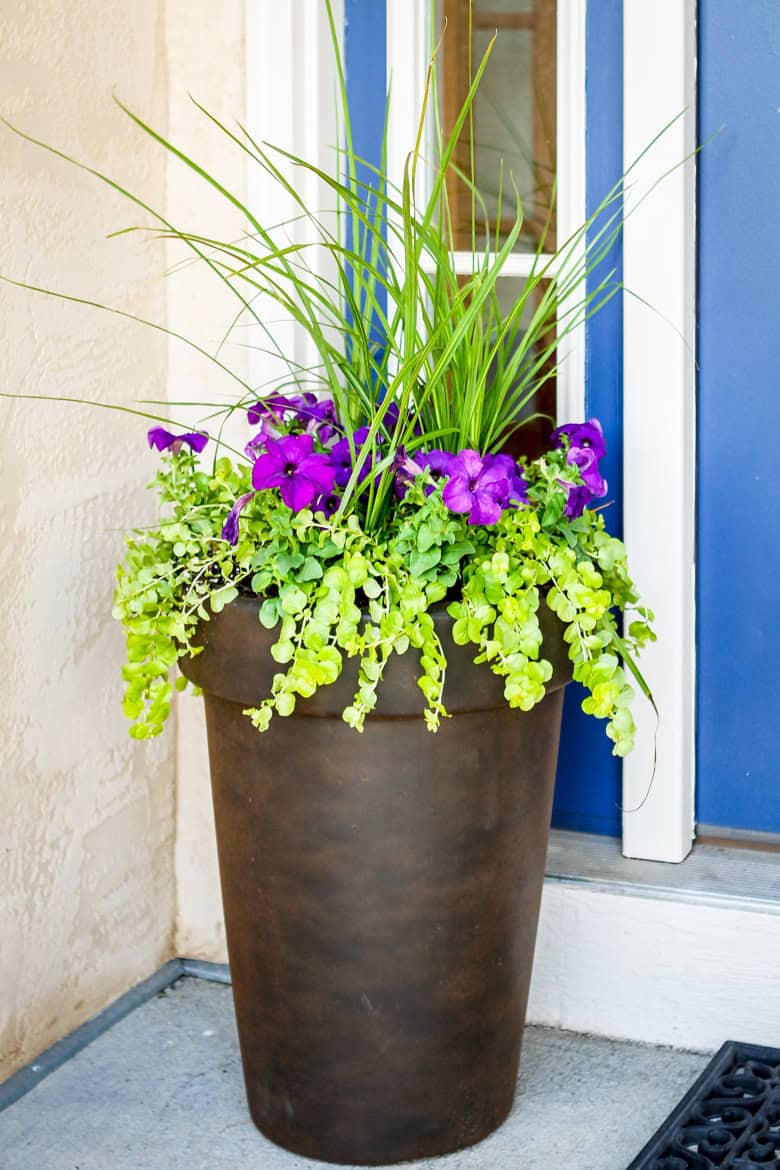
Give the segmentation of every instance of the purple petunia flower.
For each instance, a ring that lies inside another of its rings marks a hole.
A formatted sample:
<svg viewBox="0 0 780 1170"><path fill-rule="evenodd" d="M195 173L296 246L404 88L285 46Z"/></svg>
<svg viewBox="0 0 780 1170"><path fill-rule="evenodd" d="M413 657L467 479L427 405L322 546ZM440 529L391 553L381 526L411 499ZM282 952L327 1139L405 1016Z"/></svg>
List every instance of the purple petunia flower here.
<svg viewBox="0 0 780 1170"><path fill-rule="evenodd" d="M270 395L258 401L247 409L247 418L250 425L255 425L268 420L277 423L282 422L286 413L297 411L303 403L303 396Z"/></svg>
<svg viewBox="0 0 780 1170"><path fill-rule="evenodd" d="M251 438L244 448L244 454L250 459L254 461L262 454L266 451L266 442L269 436L273 438L277 436L272 431L266 430L266 424L264 423L259 432Z"/></svg>
<svg viewBox="0 0 780 1170"><path fill-rule="evenodd" d="M410 456L404 447L400 446L396 451L391 468L395 474L393 486L395 495L399 500L404 498L410 485L416 476L422 473L423 468L417 459Z"/></svg>
<svg viewBox="0 0 780 1170"><path fill-rule="evenodd" d="M189 445L192 450L199 454L208 442L208 435L201 432L192 432L179 435L175 435L161 426L150 428L147 435L149 447L161 452L169 448L174 454L179 452L183 444Z"/></svg>
<svg viewBox="0 0 780 1170"><path fill-rule="evenodd" d="M233 546L237 545L239 533L239 516L241 511L253 497L256 492L252 491L239 497L229 512L222 529L221 538Z"/></svg>
<svg viewBox="0 0 780 1170"><path fill-rule="evenodd" d="M570 518L578 518L593 498L601 498L606 495L608 488L607 482L600 473L597 457L592 449L571 447L567 455L567 462L579 469L582 484L574 484L564 480L558 480L567 490L568 494L564 514Z"/></svg>
<svg viewBox="0 0 780 1170"><path fill-rule="evenodd" d="M506 496L500 497L501 503L505 506L509 504L529 504L527 483L518 464L511 456L504 454L485 455L484 461L485 467L497 467L503 470L506 476L507 486Z"/></svg>
<svg viewBox="0 0 780 1170"><path fill-rule="evenodd" d="M398 424L400 417L400 409L397 403L393 401L387 408L383 417L383 425L389 433L394 432Z"/></svg>
<svg viewBox="0 0 780 1170"><path fill-rule="evenodd" d="M313 452L314 439L311 433L274 439L269 436L266 440L267 453L260 456L254 464L252 472L252 483L256 490L278 487L284 503L296 512L309 505L314 498L329 494L334 486L335 474L327 456Z"/></svg>
<svg viewBox="0 0 780 1170"><path fill-rule="evenodd" d="M594 497L601 497L607 493L607 484L599 469L597 457L593 451L583 448L571 448L567 456L567 463L578 467L583 483Z"/></svg>
<svg viewBox="0 0 780 1170"><path fill-rule="evenodd" d="M335 472L335 482L338 487L342 488L346 486L351 475L353 466L349 442L346 437L335 443L331 449L329 458ZM357 429L353 434L353 445L356 456L365 443L370 429L365 426ZM363 481L369 473L373 460L373 456L369 454L362 466L359 475L359 482Z"/></svg>
<svg viewBox="0 0 780 1170"><path fill-rule="evenodd" d="M393 401L387 408L383 416L382 423L385 429L389 434L393 434L397 429L401 420L400 409L397 402ZM416 416L412 430L414 435L421 436L423 432L419 417ZM412 414L406 414L406 420L408 421Z"/></svg>
<svg viewBox="0 0 780 1170"><path fill-rule="evenodd" d="M413 457L408 455L405 448L401 447L397 450L393 465L395 473L394 490L398 498L403 499L413 479L427 470L435 481L445 477L449 474L453 456L445 451L434 449L429 452L417 451ZM426 496L431 495L436 488L436 483L427 483L424 490Z"/></svg>
<svg viewBox="0 0 780 1170"><path fill-rule="evenodd" d="M415 458L423 469L428 471L436 481L450 475L454 457L451 453L438 449L433 449L428 452L419 453ZM431 486L430 490L426 488L426 494L435 489Z"/></svg>
<svg viewBox="0 0 780 1170"><path fill-rule="evenodd" d="M568 440L571 449L579 448L592 451L597 461L606 455L606 444L601 425L598 419L592 418L581 424L574 423L564 424L552 432L551 439L554 445L560 448L564 446L563 439L564 435Z"/></svg>
<svg viewBox="0 0 780 1170"><path fill-rule="evenodd" d="M571 519L577 519L582 515L586 506L590 503L593 498L592 494L585 486L569 483L565 481L559 481L567 490L567 498L564 510L564 515Z"/></svg>
<svg viewBox="0 0 780 1170"><path fill-rule="evenodd" d="M331 492L318 497L311 503L311 508L313 512L322 512L329 519L337 510L341 502L341 498L336 492Z"/></svg>
<svg viewBox="0 0 780 1170"><path fill-rule="evenodd" d="M333 399L319 400L314 392L306 392L299 395L288 396L280 395L271 395L257 402L248 408L247 415L250 426L262 422L264 431L272 434L280 426L289 426L302 429L306 433L314 433L324 444L330 440L338 426ZM293 415L292 420L287 417Z"/></svg>
<svg viewBox="0 0 780 1170"><path fill-rule="evenodd" d="M452 458L448 480L442 492L443 501L450 510L457 513L468 513L468 523L473 524L492 524L497 522L503 512L501 499L507 499L511 489L505 467L484 460L475 450L465 449Z"/></svg>
<svg viewBox="0 0 780 1170"><path fill-rule="evenodd" d="M299 412L299 419L306 418L306 431L310 431L316 434L321 443L328 444L340 428L337 419L335 405L332 399L323 399L304 411Z"/></svg>

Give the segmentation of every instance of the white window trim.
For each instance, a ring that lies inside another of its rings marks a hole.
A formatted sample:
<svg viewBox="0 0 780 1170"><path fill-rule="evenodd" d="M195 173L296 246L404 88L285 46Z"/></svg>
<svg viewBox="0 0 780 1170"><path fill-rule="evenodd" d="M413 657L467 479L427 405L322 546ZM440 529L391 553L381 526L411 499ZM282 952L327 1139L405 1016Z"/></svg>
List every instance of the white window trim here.
<svg viewBox="0 0 780 1170"><path fill-rule="evenodd" d="M586 0L568 0L558 5L557 36L557 82L558 236L565 242L584 222L586 215L585 126ZM387 72L393 95L388 133L388 172L399 185L408 154L414 146L423 99L426 71L429 61L429 0L387 0ZM565 359L560 368L557 383L558 416L575 422L585 418L585 331L583 321L565 337ZM535 257L518 253L510 257L502 270L506 277L528 277ZM474 260L469 252L457 252L454 258L457 273L470 274ZM569 263L574 267L584 259L584 240L570 251Z"/></svg>
<svg viewBox="0 0 780 1170"><path fill-rule="evenodd" d="M677 119L634 170L626 196L627 216L624 229L624 481L625 536L633 572L642 593L655 612L658 642L643 655L642 666L660 710L654 780L648 793L653 767L655 720L647 704L637 702L638 730L637 749L625 762L623 789L623 852L628 856L679 863L691 849L694 829L695 736L695 219L696 55L695 0L634 0L624 6L624 165L627 169L667 123Z"/></svg>

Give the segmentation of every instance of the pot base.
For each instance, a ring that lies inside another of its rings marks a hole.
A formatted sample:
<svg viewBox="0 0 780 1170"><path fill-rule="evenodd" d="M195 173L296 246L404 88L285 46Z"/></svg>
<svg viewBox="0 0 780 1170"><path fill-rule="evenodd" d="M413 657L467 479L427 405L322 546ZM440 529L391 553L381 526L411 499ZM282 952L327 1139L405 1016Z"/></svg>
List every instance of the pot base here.
<svg viewBox="0 0 780 1170"><path fill-rule="evenodd" d="M435 1134L426 1135L414 1134L408 1144L409 1153L401 1154L390 1163L385 1157L356 1149L353 1134L342 1149L335 1145L329 1145L326 1153L317 1135L296 1135L291 1139L286 1130L270 1130L262 1117L256 1117L250 1099L249 1106L250 1115L255 1126L264 1137L275 1145L297 1155L335 1165L360 1166L372 1166L395 1165L399 1162L410 1163L454 1153L478 1144L492 1135L507 1119L514 1103L514 1092L504 1111L486 1122L479 1130L464 1131L448 1145ZM383 1146L388 1144L397 1149L405 1149L405 1143L399 1140L399 1134L386 1134ZM380 1137L378 1133L371 1133L371 1144Z"/></svg>

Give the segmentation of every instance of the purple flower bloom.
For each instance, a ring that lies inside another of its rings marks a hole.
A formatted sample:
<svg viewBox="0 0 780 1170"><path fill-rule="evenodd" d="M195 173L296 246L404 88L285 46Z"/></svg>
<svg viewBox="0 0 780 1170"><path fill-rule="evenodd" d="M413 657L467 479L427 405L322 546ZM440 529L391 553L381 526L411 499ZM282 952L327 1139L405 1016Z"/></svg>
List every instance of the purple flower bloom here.
<svg viewBox="0 0 780 1170"><path fill-rule="evenodd" d="M432 449L432 451L420 453L416 456L416 460L424 470L428 470L435 481L447 476L451 473L451 469L454 458L452 454L439 449ZM426 494L430 494L434 489L433 485L426 489Z"/></svg>
<svg viewBox="0 0 780 1170"><path fill-rule="evenodd" d="M578 467L583 483L594 497L603 497L607 491L607 484L600 472L598 464L598 458L593 451L583 448L571 448L567 456L567 463Z"/></svg>
<svg viewBox="0 0 780 1170"><path fill-rule="evenodd" d="M330 452L330 461L335 473L335 484L342 489L347 484L352 472L352 456L348 439L345 437L334 444ZM365 425L353 433L353 445L356 455L365 443L370 429ZM361 468L359 475L359 482L363 481L369 472L373 461L372 456L368 456Z"/></svg>
<svg viewBox="0 0 780 1170"><path fill-rule="evenodd" d="M229 512L222 529L221 538L233 546L237 545L239 533L239 515L241 511L253 497L255 493L253 490L239 497Z"/></svg>
<svg viewBox="0 0 780 1170"><path fill-rule="evenodd" d="M564 435L568 439L570 448L580 448L592 451L597 461L606 455L606 445L601 425L598 419L592 418L581 424L571 423L563 425L554 430L551 436L551 440L555 446L560 448L564 446L563 439Z"/></svg>
<svg viewBox="0 0 780 1170"><path fill-rule="evenodd" d="M564 515L571 519L579 518L587 505L593 498L592 494L585 486L573 484L563 481L558 481L568 490L567 499L564 511Z"/></svg>
<svg viewBox="0 0 780 1170"><path fill-rule="evenodd" d="M389 433L394 432L398 424L400 417L400 410L397 402L391 402L384 413L383 420L383 425Z"/></svg>
<svg viewBox="0 0 780 1170"><path fill-rule="evenodd" d="M327 443L338 426L334 404L332 399L319 400L314 392L306 392L299 395L288 396L280 395L271 395L257 402L247 409L247 417L251 426L261 422L266 433L274 433L275 428L288 425L315 434L323 443ZM287 419L290 414L294 416L291 420Z"/></svg>
<svg viewBox="0 0 780 1170"><path fill-rule="evenodd" d="M450 472L450 468L454 458L447 450L419 450L413 457L407 454L405 448L399 447L393 465L395 469L395 494L401 500L406 495L409 485L417 476L427 471L434 481L446 479ZM436 483L427 483L423 490L427 497L436 491Z"/></svg>
<svg viewBox="0 0 780 1170"><path fill-rule="evenodd" d="M268 437L266 441L267 453L260 456L254 464L252 472L252 483L257 491L279 486L282 499L286 505L296 512L309 505L314 498L331 492L334 484L335 472L326 455L312 452L314 440L311 433L275 439Z"/></svg>
<svg viewBox="0 0 780 1170"><path fill-rule="evenodd" d="M605 496L608 489L607 481L601 476L596 455L592 449L571 447L567 455L567 462L579 469L582 484L576 484L563 480L558 480L567 490L568 494L564 514L570 518L578 518L592 499Z"/></svg>
<svg viewBox="0 0 780 1170"><path fill-rule="evenodd" d="M405 447L401 446L396 451L391 468L395 474L393 487L396 496L400 499L404 498L410 485L416 476L422 473L423 468L418 460L408 455Z"/></svg>
<svg viewBox="0 0 780 1170"><path fill-rule="evenodd" d="M336 492L331 492L318 497L311 503L311 508L313 512L323 512L327 518L331 517L337 510L341 502L341 498Z"/></svg>
<svg viewBox="0 0 780 1170"><path fill-rule="evenodd" d="M299 411L298 418L302 421L306 420L305 430L316 434L321 443L327 444L339 428L336 414L335 405L331 398L319 401L303 410Z"/></svg>
<svg viewBox="0 0 780 1170"><path fill-rule="evenodd" d="M469 514L468 523L473 524L495 524L502 514L502 498L507 499L510 488L506 469L499 465L487 463L475 450L465 449L452 458L449 473L450 477L443 490L442 497L446 506L453 512Z"/></svg>
<svg viewBox="0 0 780 1170"><path fill-rule="evenodd" d="M279 424L284 418L285 414L291 411L297 411L303 403L303 396L270 395L258 401L247 409L247 418L250 425L254 425L268 420Z"/></svg>
<svg viewBox="0 0 780 1170"><path fill-rule="evenodd" d="M504 454L485 455L484 463L486 467L496 467L502 469L506 477L507 488L506 495L500 497L500 502L505 506L511 503L516 504L529 504L527 483L517 463L511 456Z"/></svg>
<svg viewBox="0 0 780 1170"><path fill-rule="evenodd" d="M402 420L401 419L400 409L397 402L393 401L387 408L383 416L382 423L386 431L390 434L394 433ZM413 435L422 436L422 428L419 418L415 418L413 429ZM408 413L406 417L407 422L410 416Z"/></svg>
<svg viewBox="0 0 780 1170"><path fill-rule="evenodd" d="M266 442L269 436L276 437L271 430L266 430L266 424L264 423L259 432L251 438L244 448L244 452L247 457L254 461L266 451Z"/></svg>
<svg viewBox="0 0 780 1170"><path fill-rule="evenodd" d="M453 457L451 454L435 448L429 452L417 451L413 457L409 455L404 447L398 447L392 466L395 473L394 490L397 497L402 500L415 477L428 470L434 481L448 476ZM436 488L436 483L426 483L424 490L426 496L431 495Z"/></svg>
<svg viewBox="0 0 780 1170"><path fill-rule="evenodd" d="M208 435L201 432L192 432L179 435L175 435L161 426L156 426L148 430L148 443L150 448L155 448L161 452L169 448L175 454L179 452L183 444L189 445L192 450L199 454L208 442Z"/></svg>

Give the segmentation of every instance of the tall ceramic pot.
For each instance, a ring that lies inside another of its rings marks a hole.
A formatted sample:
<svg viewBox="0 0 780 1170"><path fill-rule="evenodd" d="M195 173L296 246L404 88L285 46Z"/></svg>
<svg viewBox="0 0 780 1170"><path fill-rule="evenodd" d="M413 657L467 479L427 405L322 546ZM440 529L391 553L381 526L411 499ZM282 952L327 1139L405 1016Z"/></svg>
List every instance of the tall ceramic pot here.
<svg viewBox="0 0 780 1170"><path fill-rule="evenodd" d="M415 652L390 658L377 707L359 736L340 717L354 690L355 676L346 674L260 735L241 712L268 693L276 666L268 653L273 637L258 624L256 603L241 598L203 628L204 652L184 664L185 673L205 691L209 751L228 946L247 1094L253 1120L270 1140L302 1155L339 1163L384 1164L438 1155L480 1141L502 1122L513 1104L542 887L567 659L556 620L546 612L545 653L556 669L547 697L528 714L507 708L499 679L450 639L450 620L443 610L435 619L449 659L444 700L451 716L434 736L424 726Z"/></svg>

